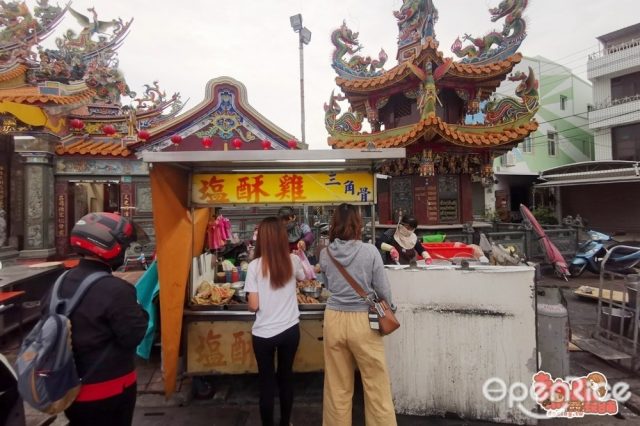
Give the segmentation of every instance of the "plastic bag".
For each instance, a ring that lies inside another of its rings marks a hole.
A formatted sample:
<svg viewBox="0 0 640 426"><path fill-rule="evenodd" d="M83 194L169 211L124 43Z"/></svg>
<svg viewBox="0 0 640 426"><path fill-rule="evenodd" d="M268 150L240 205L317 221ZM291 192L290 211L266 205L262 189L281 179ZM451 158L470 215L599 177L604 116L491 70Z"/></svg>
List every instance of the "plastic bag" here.
<svg viewBox="0 0 640 426"><path fill-rule="evenodd" d="M300 250L296 250L296 255L300 258L305 276L305 278L309 280L316 279L316 275L313 267L308 260L307 256L305 255L304 251Z"/></svg>

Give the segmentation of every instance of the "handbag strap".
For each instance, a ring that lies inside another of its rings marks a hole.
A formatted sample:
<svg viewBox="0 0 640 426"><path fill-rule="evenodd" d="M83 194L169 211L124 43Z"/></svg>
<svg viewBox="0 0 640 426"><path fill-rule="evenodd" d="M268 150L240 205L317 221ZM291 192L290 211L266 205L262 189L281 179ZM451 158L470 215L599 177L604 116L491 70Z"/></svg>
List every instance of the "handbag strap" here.
<svg viewBox="0 0 640 426"><path fill-rule="evenodd" d="M348 272L344 266L338 262L330 252L328 248L326 250L329 257L342 275L354 290L360 296L364 299L368 299L368 296L366 292Z"/></svg>

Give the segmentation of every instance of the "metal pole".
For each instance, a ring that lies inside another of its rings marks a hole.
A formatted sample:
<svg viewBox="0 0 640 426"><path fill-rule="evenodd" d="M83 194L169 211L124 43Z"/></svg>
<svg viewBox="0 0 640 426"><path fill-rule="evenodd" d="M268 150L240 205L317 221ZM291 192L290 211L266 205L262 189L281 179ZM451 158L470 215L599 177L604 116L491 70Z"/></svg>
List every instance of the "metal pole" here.
<svg viewBox="0 0 640 426"><path fill-rule="evenodd" d="M300 88L301 110L301 140L304 145L306 143L305 130L305 116L304 93L304 67L303 46L303 42L302 31L298 31L299 39L300 73Z"/></svg>

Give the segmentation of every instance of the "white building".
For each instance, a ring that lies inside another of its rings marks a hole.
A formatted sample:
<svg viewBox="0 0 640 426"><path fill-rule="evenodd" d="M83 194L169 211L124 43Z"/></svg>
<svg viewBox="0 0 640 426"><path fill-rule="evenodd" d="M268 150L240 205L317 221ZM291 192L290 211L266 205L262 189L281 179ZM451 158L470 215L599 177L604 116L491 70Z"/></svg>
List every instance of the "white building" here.
<svg viewBox="0 0 640 426"><path fill-rule="evenodd" d="M590 55L587 64L587 75L593 86L593 106L588 114L589 126L594 132L594 160L545 170L540 176L544 183L536 185L537 188L554 188L558 202L558 213L562 216L579 214L589 222L589 227L606 232L630 235L640 233L640 199L637 195L640 191L640 23L598 37L601 46L599 51Z"/></svg>
<svg viewBox="0 0 640 426"><path fill-rule="evenodd" d="M595 160L617 160L640 161L640 23L597 37L601 44L600 51L590 55L587 65L587 75L593 84L594 108L589 114L589 127L595 131Z"/></svg>

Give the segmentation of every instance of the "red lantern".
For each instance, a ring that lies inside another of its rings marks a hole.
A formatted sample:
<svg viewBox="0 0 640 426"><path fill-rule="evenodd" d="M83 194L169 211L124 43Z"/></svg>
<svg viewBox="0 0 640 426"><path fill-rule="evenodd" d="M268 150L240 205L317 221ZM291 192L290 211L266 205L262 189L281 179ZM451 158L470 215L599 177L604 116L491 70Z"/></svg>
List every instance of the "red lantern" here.
<svg viewBox="0 0 640 426"><path fill-rule="evenodd" d="M83 129L84 127L85 126L83 121L79 119L74 119L70 120L70 126L72 129L79 130Z"/></svg>
<svg viewBox="0 0 640 426"><path fill-rule="evenodd" d="M104 134L108 136L114 135L116 132L116 130L114 126L109 124L107 125L103 125L102 129Z"/></svg>
<svg viewBox="0 0 640 426"><path fill-rule="evenodd" d="M150 134L148 131L144 130L140 130L138 133L138 138L144 141L148 140L150 138Z"/></svg>
<svg viewBox="0 0 640 426"><path fill-rule="evenodd" d="M271 142L270 141L265 139L261 143L263 150L269 150L271 146Z"/></svg>
<svg viewBox="0 0 640 426"><path fill-rule="evenodd" d="M237 138L232 141L233 147L237 150L238 148L239 150L242 145L242 140L238 138Z"/></svg>
<svg viewBox="0 0 640 426"><path fill-rule="evenodd" d="M298 142L297 141L292 139L288 141L288 145L290 149L294 149L297 148L298 144Z"/></svg>
<svg viewBox="0 0 640 426"><path fill-rule="evenodd" d="M175 134L177 135L173 135L170 139L173 144L178 145L182 142L182 136Z"/></svg>
<svg viewBox="0 0 640 426"><path fill-rule="evenodd" d="M207 149L211 148L213 141L211 137L207 136L206 136L202 138L202 145Z"/></svg>

